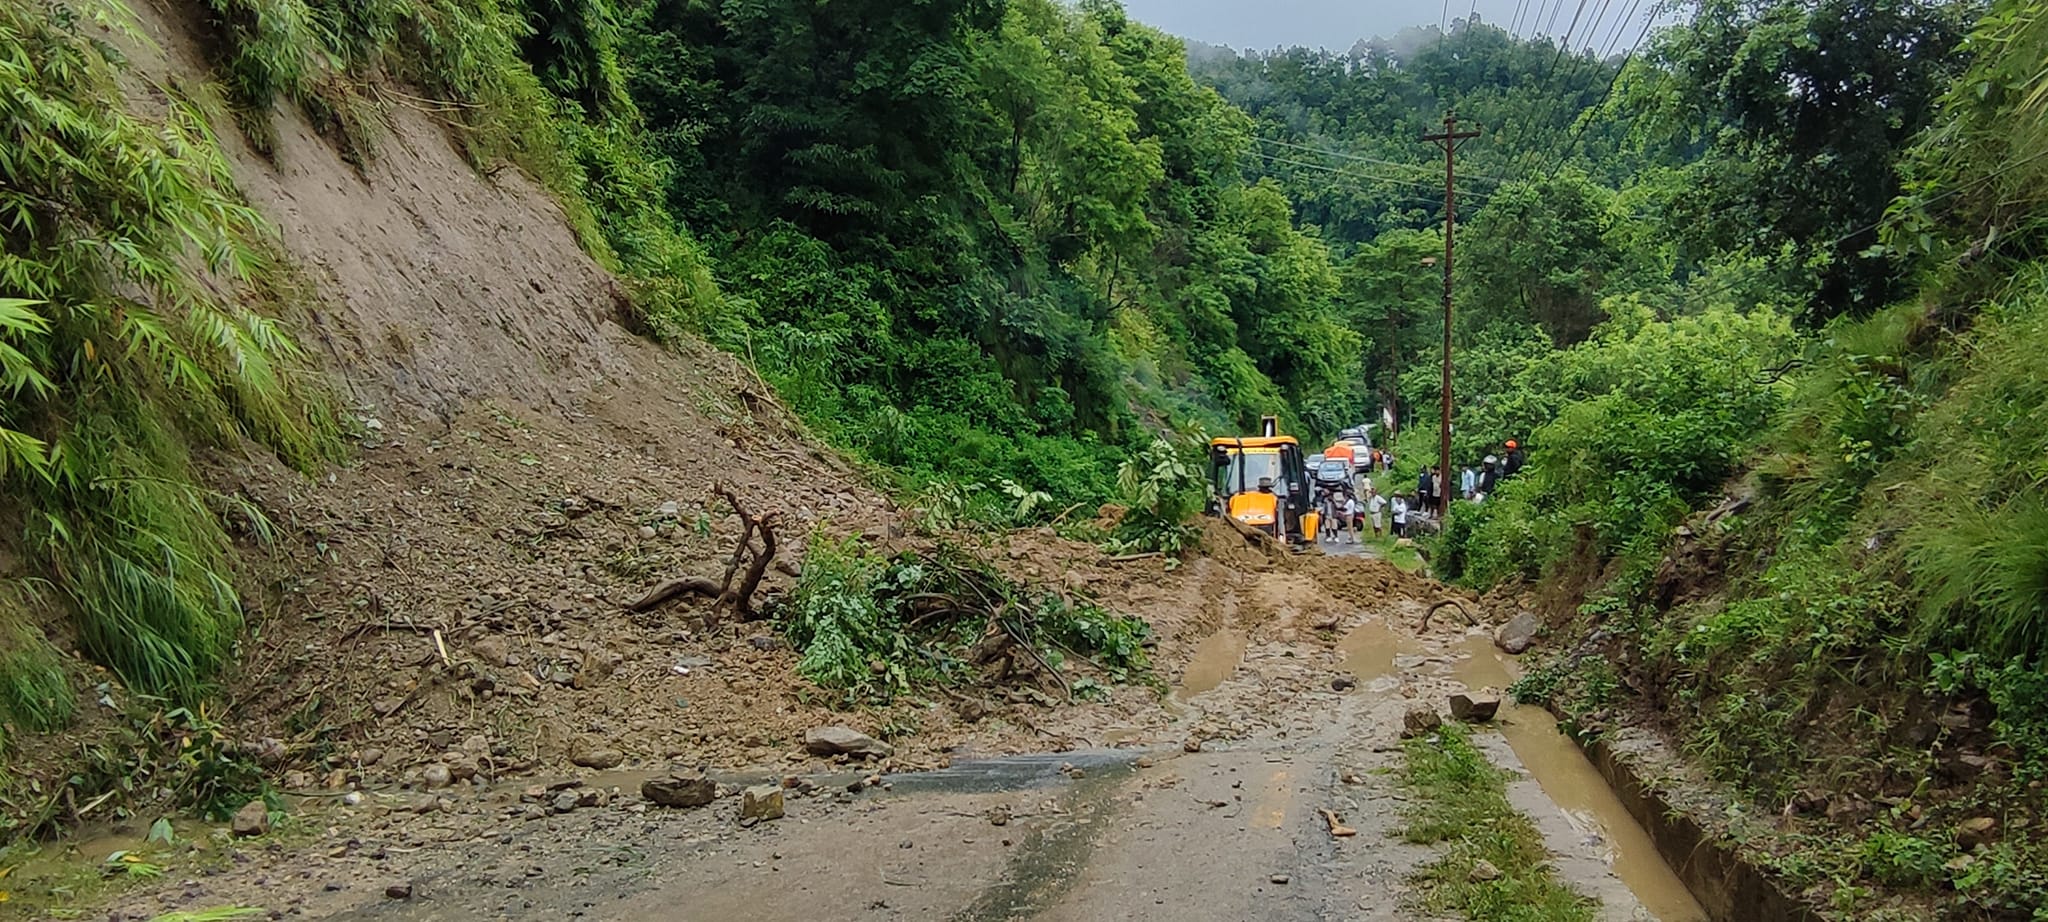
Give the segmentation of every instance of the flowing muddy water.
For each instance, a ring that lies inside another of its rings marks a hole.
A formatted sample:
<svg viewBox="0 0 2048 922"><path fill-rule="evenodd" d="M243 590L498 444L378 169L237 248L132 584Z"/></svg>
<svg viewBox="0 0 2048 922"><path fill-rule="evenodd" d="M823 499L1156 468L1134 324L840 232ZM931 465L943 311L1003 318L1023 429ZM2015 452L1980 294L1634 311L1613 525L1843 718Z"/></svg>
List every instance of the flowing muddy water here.
<svg viewBox="0 0 2048 922"><path fill-rule="evenodd" d="M1660 922L1702 922L1707 915L1659 853L1654 844L1574 741L1565 736L1548 710L1504 701L1495 725L1547 797L1559 807L1581 835L1598 838L1612 870ZM1379 620L1367 621L1341 639L1339 649L1346 655L1340 668L1355 674L1370 689L1385 691L1397 686L1402 673L1420 670L1452 676L1471 689L1491 688L1503 692L1518 678L1513 664L1497 651L1490 636L1476 633L1453 645L1448 655L1433 652L1423 639Z"/></svg>
<svg viewBox="0 0 2048 922"><path fill-rule="evenodd" d="M1496 722L1506 740L1548 797L1561 808L1581 832L1602 837L1615 873L1661 922L1704 922L1706 913L1660 854L1648 834L1636 821L1577 744L1560 730L1554 717L1544 708L1504 702ZM1489 635L1470 635L1456 647L1467 656L1456 660L1451 673L1470 688L1506 689L1517 677L1513 665L1498 652Z"/></svg>

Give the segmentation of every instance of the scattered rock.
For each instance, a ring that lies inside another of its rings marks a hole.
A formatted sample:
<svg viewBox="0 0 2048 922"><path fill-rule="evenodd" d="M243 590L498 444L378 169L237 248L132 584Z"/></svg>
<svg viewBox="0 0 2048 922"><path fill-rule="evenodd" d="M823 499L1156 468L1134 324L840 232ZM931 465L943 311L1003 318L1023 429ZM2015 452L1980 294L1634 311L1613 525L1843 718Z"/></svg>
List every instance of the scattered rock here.
<svg viewBox="0 0 2048 922"><path fill-rule="evenodd" d="M1276 873L1269 876L1269 882L1278 885L1285 885L1290 883L1291 879L1290 875L1282 873Z"/></svg>
<svg viewBox="0 0 2048 922"><path fill-rule="evenodd" d="M1012 818L1011 810L1006 806L1000 805L991 808L985 815L992 826L1006 826Z"/></svg>
<svg viewBox="0 0 2048 922"><path fill-rule="evenodd" d="M1533 612L1523 611L1516 615L1498 629L1495 638L1496 645L1502 650L1511 654L1521 654L1533 645L1540 623Z"/></svg>
<svg viewBox="0 0 2048 922"><path fill-rule="evenodd" d="M1198 753L1202 751L1203 744L1201 739L1192 736L1183 743L1183 751L1187 753Z"/></svg>
<svg viewBox="0 0 2048 922"><path fill-rule="evenodd" d="M1350 673L1339 673L1330 680L1330 686L1333 691L1344 692L1356 688L1358 684L1358 679Z"/></svg>
<svg viewBox="0 0 2048 922"><path fill-rule="evenodd" d="M805 749L814 755L823 756L847 755L859 758L888 758L894 754L894 748L888 744L846 727L840 726L828 726L807 731L805 742Z"/></svg>
<svg viewBox="0 0 2048 922"><path fill-rule="evenodd" d="M1150 769L1155 763L1149 756L1141 756L1134 761L1134 766L1139 769Z"/></svg>
<svg viewBox="0 0 2048 922"><path fill-rule="evenodd" d="M1478 859L1473 866L1468 874L1468 879L1475 882L1491 881L1500 878L1502 873L1496 866L1486 859Z"/></svg>
<svg viewBox="0 0 2048 922"><path fill-rule="evenodd" d="M496 635L487 635L475 641L471 648L476 657L487 665L497 667L506 666L510 652L509 644L504 638Z"/></svg>
<svg viewBox="0 0 2048 922"><path fill-rule="evenodd" d="M1442 727L1442 717L1434 708L1418 705L1410 707L1404 715L1404 738L1424 735L1435 732Z"/></svg>
<svg viewBox="0 0 2048 922"><path fill-rule="evenodd" d="M265 737L253 742L242 744L243 750L262 764L274 766L283 763L288 756L288 750L284 743L276 738Z"/></svg>
<svg viewBox="0 0 2048 922"><path fill-rule="evenodd" d="M570 761L577 766L598 770L604 770L614 768L622 764L625 758L623 752L617 749L586 744L577 747L571 754Z"/></svg>
<svg viewBox="0 0 2048 922"><path fill-rule="evenodd" d="M785 815L784 789L776 785L761 785L747 788L743 793L740 814L741 823L749 823L779 819Z"/></svg>
<svg viewBox="0 0 2048 922"><path fill-rule="evenodd" d="M232 834L237 837L251 837L264 835L272 831L268 808L263 800L257 799L247 803L234 814L231 824Z"/></svg>
<svg viewBox="0 0 2048 922"><path fill-rule="evenodd" d="M579 796L577 792L565 790L556 794L549 804L555 813L566 813L571 812L577 808L579 803Z"/></svg>
<svg viewBox="0 0 2048 922"><path fill-rule="evenodd" d="M641 797L663 807L688 808L700 807L710 803L717 798L717 785L712 779L702 777L690 778L673 776L666 778L649 779L641 785Z"/></svg>
<svg viewBox="0 0 2048 922"><path fill-rule="evenodd" d="M439 763L432 763L422 769L421 778L423 785L429 789L439 788L448 786L454 778L451 768L447 764Z"/></svg>
<svg viewBox="0 0 2048 922"><path fill-rule="evenodd" d="M1499 694L1486 691L1453 694L1449 699L1450 710L1454 719L1465 722L1487 722L1494 718L1501 704Z"/></svg>
<svg viewBox="0 0 2048 922"><path fill-rule="evenodd" d="M1980 816L1966 820L1957 826L1955 833L1956 844L1961 849L1967 851L1992 843L1999 837L2000 825L1997 819L1987 816Z"/></svg>
<svg viewBox="0 0 2048 922"><path fill-rule="evenodd" d="M751 636L748 642L754 649L765 652L771 652L783 648L784 644L781 638L772 635L762 634Z"/></svg>
<svg viewBox="0 0 2048 922"><path fill-rule="evenodd" d="M385 891L386 898L395 900L410 900L413 895L413 884L408 881L389 885Z"/></svg>

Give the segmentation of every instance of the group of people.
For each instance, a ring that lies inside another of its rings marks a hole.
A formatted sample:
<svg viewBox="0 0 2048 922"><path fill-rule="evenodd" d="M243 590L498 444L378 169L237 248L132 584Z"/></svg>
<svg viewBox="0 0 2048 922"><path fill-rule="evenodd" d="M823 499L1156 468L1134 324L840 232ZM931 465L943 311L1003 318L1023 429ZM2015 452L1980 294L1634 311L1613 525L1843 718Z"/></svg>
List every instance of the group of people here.
<svg viewBox="0 0 2048 922"><path fill-rule="evenodd" d="M1524 464L1524 455L1518 441L1510 439L1505 442L1503 455L1486 454L1476 469L1473 464L1467 463L1460 472L1457 496L1468 501L1481 502L1496 489L1500 481L1517 473ZM1442 504L1447 486L1443 472L1436 466L1430 466L1418 475L1417 493L1424 507L1435 508Z"/></svg>
<svg viewBox="0 0 2048 922"><path fill-rule="evenodd" d="M1438 508L1449 486L1440 467L1432 465L1419 472L1414 494L1397 491L1390 496L1381 494L1372 483L1371 473L1392 471L1392 453L1374 449L1352 482L1318 485L1316 498L1321 524L1321 540L1356 544L1369 524L1374 539L1390 532L1395 538L1410 537L1412 526L1431 509ZM1497 488L1500 481L1517 473L1524 463L1524 453L1516 440L1507 440L1502 455L1487 454L1476 468L1468 462L1458 476L1457 495L1468 501L1480 502Z"/></svg>
<svg viewBox="0 0 2048 922"><path fill-rule="evenodd" d="M1406 496L1398 493L1390 498L1379 493L1372 485L1370 478L1362 476L1363 494L1351 484L1325 485L1319 488L1318 498L1321 526L1321 539L1334 542L1340 539L1347 544L1361 540L1368 523L1375 539L1389 530L1397 537L1405 535L1412 512L1412 505Z"/></svg>

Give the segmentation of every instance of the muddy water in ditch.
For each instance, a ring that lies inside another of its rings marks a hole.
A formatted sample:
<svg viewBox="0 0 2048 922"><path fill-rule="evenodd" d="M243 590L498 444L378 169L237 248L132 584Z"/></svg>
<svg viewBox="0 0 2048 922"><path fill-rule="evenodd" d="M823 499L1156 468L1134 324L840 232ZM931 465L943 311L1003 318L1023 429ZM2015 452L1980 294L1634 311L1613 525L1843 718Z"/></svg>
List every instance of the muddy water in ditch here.
<svg viewBox="0 0 2048 922"><path fill-rule="evenodd" d="M1658 852L1652 840L1630 814L1580 748L1560 731L1553 716L1544 708L1504 703L1498 721L1502 734L1545 793L1583 833L1602 837L1615 873L1661 922L1701 922L1707 915ZM1516 679L1512 665L1500 655L1487 635L1472 635L1456 648L1466 655L1455 661L1451 673L1469 687L1505 689Z"/></svg>

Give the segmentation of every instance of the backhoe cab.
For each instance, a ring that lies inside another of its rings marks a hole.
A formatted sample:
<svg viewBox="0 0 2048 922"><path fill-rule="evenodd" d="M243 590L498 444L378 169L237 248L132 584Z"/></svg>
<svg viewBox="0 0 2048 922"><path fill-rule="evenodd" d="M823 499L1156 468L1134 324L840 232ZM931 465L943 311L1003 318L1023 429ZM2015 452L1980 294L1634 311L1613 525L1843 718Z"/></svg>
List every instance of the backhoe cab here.
<svg viewBox="0 0 2048 922"><path fill-rule="evenodd" d="M1296 438L1277 434L1277 417L1263 417L1259 437L1216 438L1210 441L1211 514L1226 515L1244 525L1267 533L1282 543L1299 547L1312 538L1314 531L1312 494L1302 451Z"/></svg>

